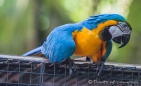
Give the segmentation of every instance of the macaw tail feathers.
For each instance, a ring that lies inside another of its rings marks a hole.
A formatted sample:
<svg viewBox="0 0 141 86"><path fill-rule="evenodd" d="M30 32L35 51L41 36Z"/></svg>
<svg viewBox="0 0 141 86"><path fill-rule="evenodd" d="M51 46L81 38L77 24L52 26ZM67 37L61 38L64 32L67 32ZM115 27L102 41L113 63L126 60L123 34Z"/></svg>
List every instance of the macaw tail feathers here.
<svg viewBox="0 0 141 86"><path fill-rule="evenodd" d="M43 56L42 52L41 54L41 48L43 47L39 46L41 47L38 47L22 55L23 56Z"/></svg>

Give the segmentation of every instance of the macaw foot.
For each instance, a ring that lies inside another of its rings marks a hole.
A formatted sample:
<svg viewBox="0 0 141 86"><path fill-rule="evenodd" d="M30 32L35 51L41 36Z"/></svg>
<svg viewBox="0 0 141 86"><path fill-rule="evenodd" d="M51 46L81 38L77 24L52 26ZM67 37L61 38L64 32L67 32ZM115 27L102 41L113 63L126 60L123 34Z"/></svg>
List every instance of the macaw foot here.
<svg viewBox="0 0 141 86"><path fill-rule="evenodd" d="M66 63L68 65L69 71L69 76L70 78L73 72L72 68L73 66L76 71L76 66L72 60L70 59L72 58L70 58L66 59L63 63Z"/></svg>
<svg viewBox="0 0 141 86"><path fill-rule="evenodd" d="M97 66L97 70L98 68L97 73L97 79L98 79L102 72L104 66L104 62L103 61L99 61L97 64L96 62Z"/></svg>

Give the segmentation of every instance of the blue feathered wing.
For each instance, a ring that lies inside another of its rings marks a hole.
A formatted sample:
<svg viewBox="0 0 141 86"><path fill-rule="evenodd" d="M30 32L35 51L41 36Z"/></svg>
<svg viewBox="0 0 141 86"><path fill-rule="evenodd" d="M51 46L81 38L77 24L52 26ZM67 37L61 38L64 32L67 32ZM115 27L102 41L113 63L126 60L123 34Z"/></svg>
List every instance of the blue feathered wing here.
<svg viewBox="0 0 141 86"><path fill-rule="evenodd" d="M56 30L53 30L47 38L43 45L42 46L42 52L48 59L49 57L49 60L53 63L59 63L67 59L68 58L74 53L75 49L75 43L72 36L72 32L71 32L64 30L60 30L54 29Z"/></svg>

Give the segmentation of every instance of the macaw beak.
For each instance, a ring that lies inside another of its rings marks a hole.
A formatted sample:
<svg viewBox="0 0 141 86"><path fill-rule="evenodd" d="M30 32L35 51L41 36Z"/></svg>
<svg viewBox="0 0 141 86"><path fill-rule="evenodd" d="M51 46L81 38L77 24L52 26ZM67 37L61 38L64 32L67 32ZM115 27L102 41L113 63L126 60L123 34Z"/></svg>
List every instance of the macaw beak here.
<svg viewBox="0 0 141 86"><path fill-rule="evenodd" d="M118 47L121 48L123 47L129 42L130 38L130 34L124 34L124 35L116 37L112 39L113 41L119 44L122 44Z"/></svg>
<svg viewBox="0 0 141 86"><path fill-rule="evenodd" d="M122 34L118 36L113 38L112 40L117 43L122 45L119 46L119 48L125 47L124 46L129 42L132 28L131 27L129 24L130 23L124 22L119 22L118 25L117 25L121 32L119 33Z"/></svg>

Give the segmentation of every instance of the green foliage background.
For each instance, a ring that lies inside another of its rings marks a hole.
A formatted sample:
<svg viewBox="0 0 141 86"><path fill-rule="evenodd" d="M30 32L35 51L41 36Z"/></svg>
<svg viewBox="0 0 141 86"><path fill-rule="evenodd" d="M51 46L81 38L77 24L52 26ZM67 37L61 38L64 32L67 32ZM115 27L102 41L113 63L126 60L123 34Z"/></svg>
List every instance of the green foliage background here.
<svg viewBox="0 0 141 86"><path fill-rule="evenodd" d="M26 52L41 45L44 40L48 35L53 28L63 24L70 23L75 23L85 19L92 15L104 13L117 13L122 15L127 18L128 21L131 25L133 29L131 39L127 46L121 49L116 48L119 46L114 43L113 47L113 51L108 59L108 61L125 63L129 63L140 64L141 62L141 46L140 48L141 42L141 13L140 8L141 10L141 4L140 6L141 1L137 0L0 0L0 53L2 54L6 54L21 55Z"/></svg>

